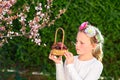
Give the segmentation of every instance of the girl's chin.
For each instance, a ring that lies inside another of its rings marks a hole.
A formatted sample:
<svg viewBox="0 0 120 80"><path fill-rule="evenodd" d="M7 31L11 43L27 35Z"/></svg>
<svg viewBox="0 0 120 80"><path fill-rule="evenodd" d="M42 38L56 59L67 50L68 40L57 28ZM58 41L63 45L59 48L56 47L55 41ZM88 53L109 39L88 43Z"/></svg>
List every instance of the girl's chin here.
<svg viewBox="0 0 120 80"><path fill-rule="evenodd" d="M80 55L84 54L85 53L81 51L77 51L77 54Z"/></svg>
<svg viewBox="0 0 120 80"><path fill-rule="evenodd" d="M78 55L83 54L81 52L77 52Z"/></svg>

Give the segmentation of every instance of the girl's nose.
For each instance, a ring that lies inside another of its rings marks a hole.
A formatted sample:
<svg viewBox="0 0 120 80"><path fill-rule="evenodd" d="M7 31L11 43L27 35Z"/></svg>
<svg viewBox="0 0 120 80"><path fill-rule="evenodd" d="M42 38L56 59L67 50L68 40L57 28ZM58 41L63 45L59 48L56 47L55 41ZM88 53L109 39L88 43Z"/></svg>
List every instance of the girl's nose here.
<svg viewBox="0 0 120 80"><path fill-rule="evenodd" d="M76 43L75 47L76 45L76 48L80 45Z"/></svg>

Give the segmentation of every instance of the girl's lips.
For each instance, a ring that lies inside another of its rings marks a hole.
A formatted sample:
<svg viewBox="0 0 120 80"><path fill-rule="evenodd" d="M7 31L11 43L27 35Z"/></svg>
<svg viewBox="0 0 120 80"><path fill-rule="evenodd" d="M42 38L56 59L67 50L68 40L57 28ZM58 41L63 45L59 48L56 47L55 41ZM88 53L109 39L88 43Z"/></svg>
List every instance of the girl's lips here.
<svg viewBox="0 0 120 80"><path fill-rule="evenodd" d="M76 48L76 50L80 50L78 49Z"/></svg>

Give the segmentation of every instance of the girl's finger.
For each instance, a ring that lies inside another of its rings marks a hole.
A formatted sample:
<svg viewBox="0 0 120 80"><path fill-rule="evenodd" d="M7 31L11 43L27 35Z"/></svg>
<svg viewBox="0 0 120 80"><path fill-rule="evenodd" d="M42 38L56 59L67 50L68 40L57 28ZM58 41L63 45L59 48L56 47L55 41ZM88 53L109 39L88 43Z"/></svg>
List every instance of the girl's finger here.
<svg viewBox="0 0 120 80"><path fill-rule="evenodd" d="M51 54L49 54L49 59L51 59Z"/></svg>
<svg viewBox="0 0 120 80"><path fill-rule="evenodd" d="M74 55L71 53L68 54L72 57Z"/></svg>
<svg viewBox="0 0 120 80"><path fill-rule="evenodd" d="M66 57L71 57L72 56L70 52L67 52L65 53Z"/></svg>
<svg viewBox="0 0 120 80"><path fill-rule="evenodd" d="M68 58L66 52L64 55L66 59Z"/></svg>
<svg viewBox="0 0 120 80"><path fill-rule="evenodd" d="M69 59L70 57L69 53L65 53L64 55L66 59Z"/></svg>

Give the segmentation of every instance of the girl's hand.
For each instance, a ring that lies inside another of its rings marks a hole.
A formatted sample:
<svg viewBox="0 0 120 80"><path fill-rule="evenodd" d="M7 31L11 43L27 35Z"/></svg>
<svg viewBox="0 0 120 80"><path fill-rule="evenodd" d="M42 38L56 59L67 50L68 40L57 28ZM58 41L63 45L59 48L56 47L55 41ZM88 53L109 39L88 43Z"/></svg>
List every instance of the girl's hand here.
<svg viewBox="0 0 120 80"><path fill-rule="evenodd" d="M65 55L66 61L67 64L72 64L74 60L74 57L72 53L70 52L65 52L64 57Z"/></svg>
<svg viewBox="0 0 120 80"><path fill-rule="evenodd" d="M56 56L50 53L49 55L49 59L53 60L56 64L60 64L62 61L62 56Z"/></svg>

